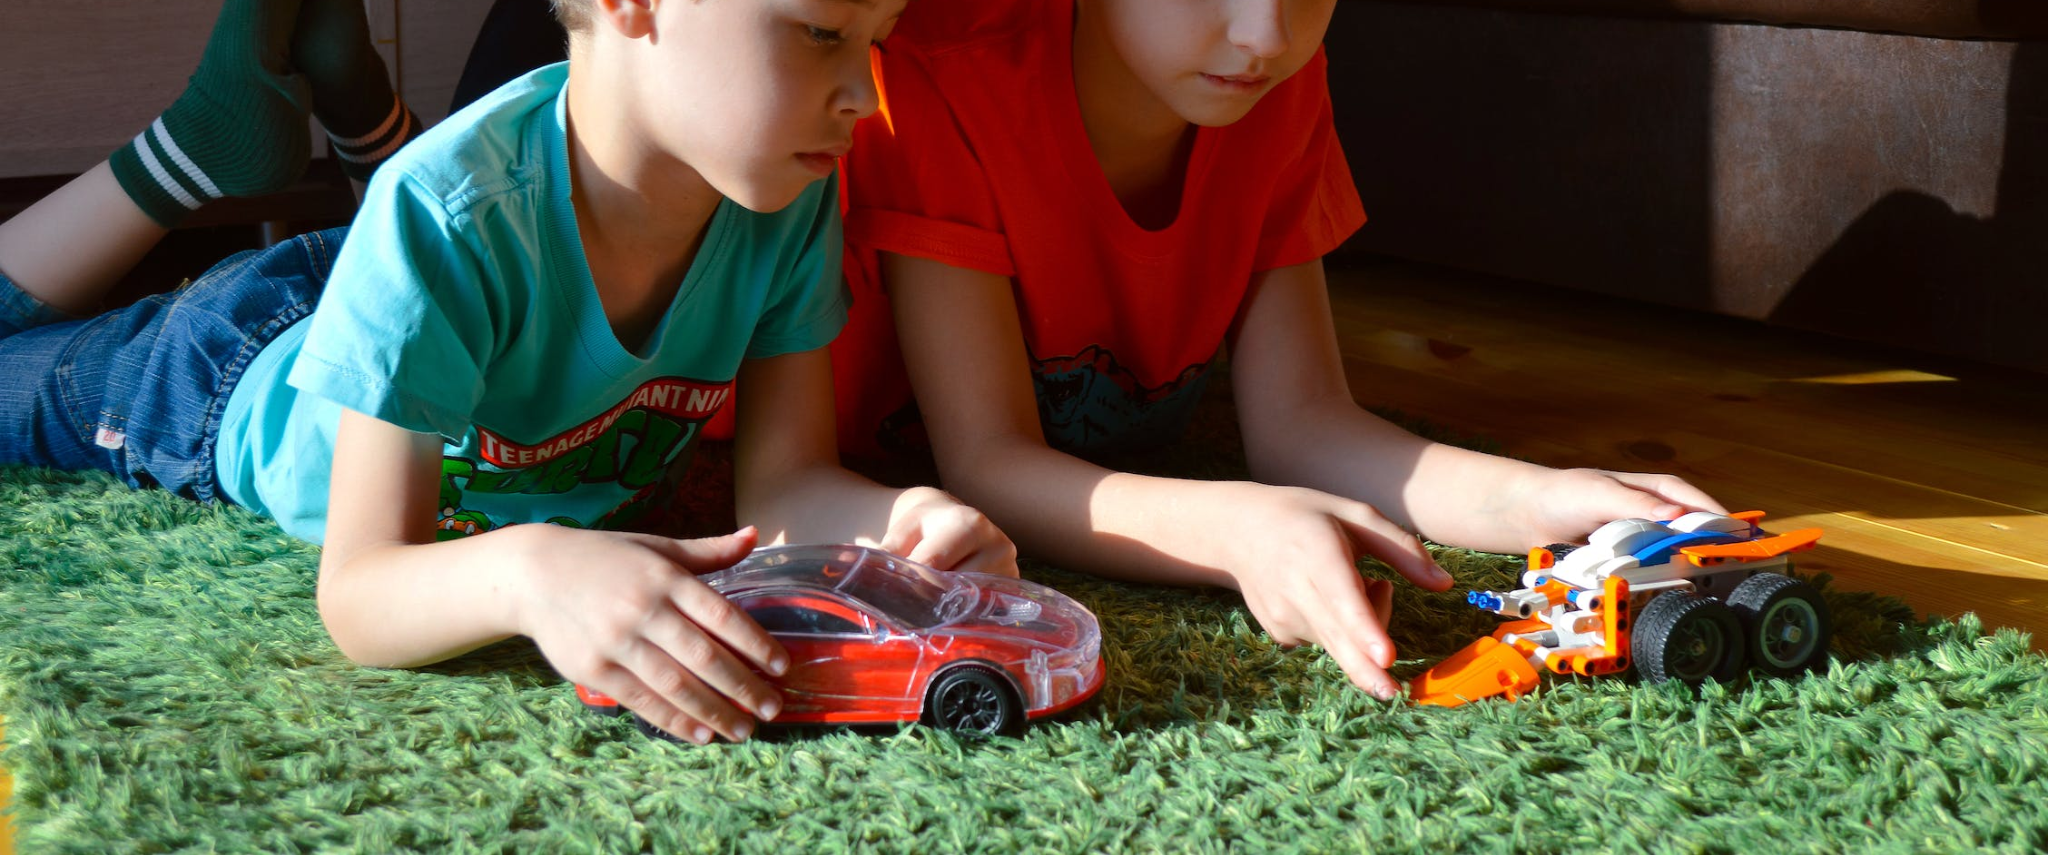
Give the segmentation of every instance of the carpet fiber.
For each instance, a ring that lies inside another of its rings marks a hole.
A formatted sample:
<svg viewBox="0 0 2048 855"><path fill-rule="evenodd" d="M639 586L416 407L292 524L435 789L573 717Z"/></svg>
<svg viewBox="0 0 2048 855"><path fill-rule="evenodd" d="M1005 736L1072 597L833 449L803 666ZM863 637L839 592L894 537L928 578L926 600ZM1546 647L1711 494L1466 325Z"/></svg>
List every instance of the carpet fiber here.
<svg viewBox="0 0 2048 855"><path fill-rule="evenodd" d="M249 513L130 490L102 476L0 467L0 762L16 776L14 818L21 852L299 851L321 849L527 852L706 851L1561 851L1593 849L1730 852L2038 851L2048 847L2048 670L2019 634L1984 635L1973 619L1922 624L1893 600L1828 590L1839 625L1832 666L1811 678L1686 689L1622 679L1554 680L1533 697L1446 710L1381 703L1354 691L1319 651L1278 649L1231 595L1105 583L1032 565L1026 575L1065 590L1101 615L1110 677L1097 700L1020 738L970 741L920 728L774 730L747 745L694 748L644 740L623 723L589 718L529 644L510 643L434 669L399 671L358 668L335 651L314 610L316 551ZM1459 598L1401 589L1395 627L1406 677L1486 631L1495 623ZM1443 551L1462 589L1509 584L1507 558Z"/></svg>

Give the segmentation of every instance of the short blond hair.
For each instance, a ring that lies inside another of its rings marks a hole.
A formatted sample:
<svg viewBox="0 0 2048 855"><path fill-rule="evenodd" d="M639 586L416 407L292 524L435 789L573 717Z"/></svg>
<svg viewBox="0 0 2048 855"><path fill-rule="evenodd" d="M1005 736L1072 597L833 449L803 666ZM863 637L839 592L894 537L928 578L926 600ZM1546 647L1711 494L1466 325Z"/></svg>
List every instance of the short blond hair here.
<svg viewBox="0 0 2048 855"><path fill-rule="evenodd" d="M592 0L549 0L553 15L566 31L574 33L588 29L592 22L590 4Z"/></svg>

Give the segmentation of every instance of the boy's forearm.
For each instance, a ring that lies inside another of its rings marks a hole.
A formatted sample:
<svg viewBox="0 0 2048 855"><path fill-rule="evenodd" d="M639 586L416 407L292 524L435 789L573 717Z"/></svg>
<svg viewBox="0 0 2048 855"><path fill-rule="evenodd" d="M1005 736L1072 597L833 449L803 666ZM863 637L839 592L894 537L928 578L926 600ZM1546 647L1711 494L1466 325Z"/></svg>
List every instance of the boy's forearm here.
<svg viewBox="0 0 2048 855"><path fill-rule="evenodd" d="M1530 545L1503 533L1504 527L1497 514L1503 495L1539 466L1429 441L1373 415L1347 399L1319 402L1273 424L1257 425L1248 420L1245 426L1247 453L1254 477L1263 482L1308 487L1365 501L1402 526L1436 542L1497 551L1517 551Z"/></svg>
<svg viewBox="0 0 2048 855"><path fill-rule="evenodd" d="M1221 566L1215 538L1232 535L1229 496L1249 485L1155 477L1112 471L1043 445L1022 441L981 443L973 459L941 460L946 485L961 499L981 509L1015 541L1023 555L1107 578L1180 585L1235 587L1235 581Z"/></svg>
<svg viewBox="0 0 2048 855"><path fill-rule="evenodd" d="M752 474L741 480L735 492L739 524L757 526L763 543L829 543L852 542L879 543L888 530L904 490L884 486L836 465L819 463L770 474Z"/></svg>
<svg viewBox="0 0 2048 855"><path fill-rule="evenodd" d="M523 575L519 544L527 537L526 526L515 526L459 540L424 544L393 543L358 549L338 566L323 568L317 596L321 616L338 647L355 662L376 667L410 667L443 660L518 634L518 604Z"/></svg>

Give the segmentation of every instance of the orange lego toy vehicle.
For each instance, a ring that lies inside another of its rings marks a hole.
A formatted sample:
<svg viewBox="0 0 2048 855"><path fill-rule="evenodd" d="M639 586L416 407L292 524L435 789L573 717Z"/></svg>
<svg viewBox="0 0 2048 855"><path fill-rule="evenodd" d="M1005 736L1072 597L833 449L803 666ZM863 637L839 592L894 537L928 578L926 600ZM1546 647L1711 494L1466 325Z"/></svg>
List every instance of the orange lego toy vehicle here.
<svg viewBox="0 0 2048 855"><path fill-rule="evenodd" d="M1499 694L1514 699L1538 686L1541 671L1605 676L1634 668L1645 681L1730 681L1748 666L1777 677L1799 673L1825 662L1831 626L1829 611L1815 588L1780 572L1789 567L1789 554L1812 548L1823 533L1817 528L1770 536L1757 526L1761 511L1726 515L1698 512L1667 522L1627 518L1606 524L1592 534L1587 545L1540 547L1530 551L1519 589L1510 592L1474 591L1466 597L1472 605L1510 618L1491 635L1450 656L1411 682L1409 695L1419 705L1454 706Z"/></svg>

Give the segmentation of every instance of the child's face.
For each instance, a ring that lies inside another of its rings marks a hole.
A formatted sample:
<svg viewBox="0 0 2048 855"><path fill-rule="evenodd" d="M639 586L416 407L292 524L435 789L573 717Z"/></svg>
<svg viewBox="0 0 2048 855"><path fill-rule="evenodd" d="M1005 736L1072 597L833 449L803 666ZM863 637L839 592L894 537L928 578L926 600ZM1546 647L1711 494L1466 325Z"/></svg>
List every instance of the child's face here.
<svg viewBox="0 0 2048 855"><path fill-rule="evenodd" d="M1174 113L1194 125L1223 126L1241 119L1265 93L1298 71L1312 58L1328 27L1337 0L1083 0L1097 5L1115 50L1137 78Z"/></svg>
<svg viewBox="0 0 2048 855"><path fill-rule="evenodd" d="M638 69L638 79L648 83L642 103L647 126L663 150L684 160L721 194L754 211L774 211L789 205L810 183L831 173L836 159L847 152L855 122L878 109L878 96L870 68L869 47L892 27L906 0L670 0L655 7L655 31Z"/></svg>

